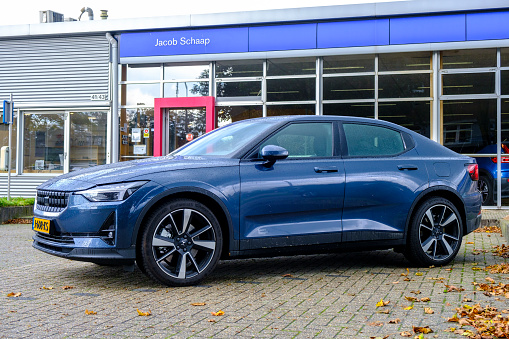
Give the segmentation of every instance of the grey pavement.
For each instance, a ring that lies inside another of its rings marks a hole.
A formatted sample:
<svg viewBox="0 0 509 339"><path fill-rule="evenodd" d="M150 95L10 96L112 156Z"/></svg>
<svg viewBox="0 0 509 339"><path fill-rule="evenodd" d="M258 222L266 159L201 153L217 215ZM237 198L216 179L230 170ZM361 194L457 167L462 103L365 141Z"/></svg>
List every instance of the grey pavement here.
<svg viewBox="0 0 509 339"><path fill-rule="evenodd" d="M476 291L471 282L484 282L487 276L498 282L509 284L509 274L490 274L481 269L487 266L509 261L490 253L492 246L506 243L503 237L496 233L473 233L466 237L455 261L448 266L429 268L412 268L403 256L392 250L224 261L220 262L214 273L200 285L195 287L173 288L164 287L148 279L137 269L130 273L116 267L105 267L89 263L75 262L51 256L35 250L31 246L31 225L0 225L0 338L80 338L84 337L105 338L205 338L209 337L222 338L365 338L376 337L401 338L400 331L412 331L412 326L429 326L434 332L423 336L427 338L465 338L460 335L443 331L459 325L446 322L455 314L455 308L465 304L464 298L473 299L466 304L490 305L502 309L509 309L508 298L488 296ZM409 302L404 297L430 298L430 302ZM466 289L461 292L446 292L445 284ZM384 307L375 306L382 299L390 302ZM139 316L137 310L151 312L151 316ZM426 315L424 307L430 307L435 313ZM21 293L20 297L6 297L10 293ZM225 311L223 316L212 316L219 310ZM399 324L388 322L400 318ZM203 307L192 303L206 303ZM484 253L473 249L489 250ZM97 314L86 314L88 310Z"/></svg>

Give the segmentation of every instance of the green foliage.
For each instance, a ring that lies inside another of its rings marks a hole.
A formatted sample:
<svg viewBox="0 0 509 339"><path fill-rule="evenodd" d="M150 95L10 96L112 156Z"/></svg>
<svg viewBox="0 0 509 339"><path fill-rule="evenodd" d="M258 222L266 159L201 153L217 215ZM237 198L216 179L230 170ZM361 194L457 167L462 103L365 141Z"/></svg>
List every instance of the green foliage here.
<svg viewBox="0 0 509 339"><path fill-rule="evenodd" d="M35 199L36 198L28 198L14 197L7 201L7 197L0 197L0 207L13 206L27 206L34 205Z"/></svg>

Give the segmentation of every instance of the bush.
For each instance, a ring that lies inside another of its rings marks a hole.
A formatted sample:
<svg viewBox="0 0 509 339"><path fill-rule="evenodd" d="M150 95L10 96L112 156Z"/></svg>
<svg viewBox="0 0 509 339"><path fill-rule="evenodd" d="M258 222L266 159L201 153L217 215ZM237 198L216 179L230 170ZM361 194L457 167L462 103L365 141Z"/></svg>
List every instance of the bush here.
<svg viewBox="0 0 509 339"><path fill-rule="evenodd" d="M27 206L34 205L35 199L36 198L24 198L18 197L12 198L8 201L6 197L0 197L0 207L15 206Z"/></svg>

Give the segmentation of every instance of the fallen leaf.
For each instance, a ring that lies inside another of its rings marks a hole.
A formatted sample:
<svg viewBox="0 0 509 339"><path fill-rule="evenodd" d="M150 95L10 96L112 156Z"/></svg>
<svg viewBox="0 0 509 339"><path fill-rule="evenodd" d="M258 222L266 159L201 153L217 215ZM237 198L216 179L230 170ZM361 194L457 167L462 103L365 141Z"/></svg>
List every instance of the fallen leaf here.
<svg viewBox="0 0 509 339"><path fill-rule="evenodd" d="M55 288L51 287L47 287L43 285L43 287L39 289L47 290L51 290Z"/></svg>
<svg viewBox="0 0 509 339"><path fill-rule="evenodd" d="M413 306L409 306L402 309L406 310L409 310L413 309Z"/></svg>
<svg viewBox="0 0 509 339"><path fill-rule="evenodd" d="M75 288L72 286L66 286L68 285L60 287L64 290L67 290Z"/></svg>
<svg viewBox="0 0 509 339"><path fill-rule="evenodd" d="M420 301L423 302L428 302L432 300L428 297L423 297L425 298L421 298Z"/></svg>
<svg viewBox="0 0 509 339"><path fill-rule="evenodd" d="M413 280L407 277L403 280L406 281L410 281Z"/></svg>
<svg viewBox="0 0 509 339"><path fill-rule="evenodd" d="M402 331L404 332L400 332L400 336L405 337L411 337L412 335L413 334L407 331Z"/></svg>
<svg viewBox="0 0 509 339"><path fill-rule="evenodd" d="M213 319L209 319L208 322L216 323L215 322L217 321Z"/></svg>
<svg viewBox="0 0 509 339"><path fill-rule="evenodd" d="M391 320L387 323L393 324L397 324L401 322L402 321L398 318Z"/></svg>
<svg viewBox="0 0 509 339"><path fill-rule="evenodd" d="M224 311L220 310L217 312L211 312L211 315L214 316L222 316L226 313Z"/></svg>
<svg viewBox="0 0 509 339"><path fill-rule="evenodd" d="M488 278L485 278L485 280L491 282L491 283L495 283L494 279L490 277L486 277Z"/></svg>
<svg viewBox="0 0 509 339"><path fill-rule="evenodd" d="M448 271L452 271L454 269L450 268L448 268L444 270Z"/></svg>
<svg viewBox="0 0 509 339"><path fill-rule="evenodd" d="M379 326L377 327L383 326L384 323L380 321L378 321L374 322L368 323L368 325L373 326Z"/></svg>
<svg viewBox="0 0 509 339"><path fill-rule="evenodd" d="M458 316L455 314L454 313L453 317L447 319L449 320L446 321L451 322L458 322L459 320Z"/></svg>
<svg viewBox="0 0 509 339"><path fill-rule="evenodd" d="M416 272L415 275L417 276L421 276L424 274L420 272Z"/></svg>
<svg viewBox="0 0 509 339"><path fill-rule="evenodd" d="M414 297L408 296L403 297L408 301L415 302L419 302L419 299L418 299Z"/></svg>
<svg viewBox="0 0 509 339"><path fill-rule="evenodd" d="M465 302L472 302L472 299L465 297L464 297L462 301Z"/></svg>
<svg viewBox="0 0 509 339"><path fill-rule="evenodd" d="M203 302L199 302L197 303L191 303L192 306L204 306L207 304Z"/></svg>
<svg viewBox="0 0 509 339"><path fill-rule="evenodd" d="M483 269L479 267L472 267L472 270L476 271L480 271Z"/></svg>
<svg viewBox="0 0 509 339"><path fill-rule="evenodd" d="M376 311L378 312L376 313L384 314L388 314L391 312L387 309L383 310Z"/></svg>
<svg viewBox="0 0 509 339"><path fill-rule="evenodd" d="M145 312L138 309L137 308L137 312L139 316L149 316L151 315L151 311L149 308L149 311Z"/></svg>
<svg viewBox="0 0 509 339"><path fill-rule="evenodd" d="M12 293L12 292L8 294L7 293L7 297L19 297L23 294L20 292L16 293Z"/></svg>
<svg viewBox="0 0 509 339"><path fill-rule="evenodd" d="M466 242L466 244L474 244L474 242Z"/></svg>
<svg viewBox="0 0 509 339"><path fill-rule="evenodd" d="M413 329L414 333L421 333L426 334L433 333L433 331L429 326L421 327L417 327L413 326Z"/></svg>
<svg viewBox="0 0 509 339"><path fill-rule="evenodd" d="M434 312L431 308L425 307L424 310L425 313L428 314L434 314Z"/></svg>
<svg viewBox="0 0 509 339"><path fill-rule="evenodd" d="M91 311L90 309L90 312L87 308L85 311L86 316L87 315L96 315L97 313L98 312Z"/></svg>
<svg viewBox="0 0 509 339"><path fill-rule="evenodd" d="M382 307L386 306L391 302L389 301L383 301L383 299L381 299L378 303L377 301L376 307Z"/></svg>
<svg viewBox="0 0 509 339"><path fill-rule="evenodd" d="M422 293L421 292L420 290L419 290L415 290L417 291L411 291L409 292L417 295Z"/></svg>
<svg viewBox="0 0 509 339"><path fill-rule="evenodd" d="M283 277L293 277L292 274L285 274L283 275L281 276Z"/></svg>

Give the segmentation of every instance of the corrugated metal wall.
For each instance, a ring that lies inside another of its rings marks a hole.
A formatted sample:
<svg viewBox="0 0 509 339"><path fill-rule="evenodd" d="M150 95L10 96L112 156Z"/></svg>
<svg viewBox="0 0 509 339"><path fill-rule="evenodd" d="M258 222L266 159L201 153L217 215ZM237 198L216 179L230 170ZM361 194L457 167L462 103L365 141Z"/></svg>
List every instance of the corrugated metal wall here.
<svg viewBox="0 0 509 339"><path fill-rule="evenodd" d="M40 38L9 40L0 40L0 100L8 99L12 92L15 103L82 102L90 100L92 94L108 94L109 52L109 43L104 35L95 35L93 36L83 36Z"/></svg>
<svg viewBox="0 0 509 339"><path fill-rule="evenodd" d="M32 176L28 174L24 174L26 175L11 176L11 182L10 193L12 197L35 197L36 193L35 188L46 181L54 177L55 176ZM7 175L2 175L0 178L0 196L7 197L7 182L8 180Z"/></svg>

